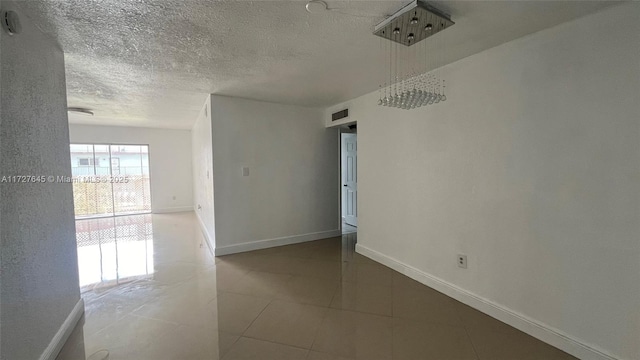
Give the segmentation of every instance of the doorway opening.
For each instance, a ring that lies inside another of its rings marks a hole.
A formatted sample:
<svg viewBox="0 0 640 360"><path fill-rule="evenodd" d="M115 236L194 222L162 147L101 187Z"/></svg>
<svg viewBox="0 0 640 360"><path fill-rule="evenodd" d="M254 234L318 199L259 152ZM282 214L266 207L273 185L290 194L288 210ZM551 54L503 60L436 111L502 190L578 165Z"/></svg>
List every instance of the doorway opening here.
<svg viewBox="0 0 640 360"><path fill-rule="evenodd" d="M75 215L76 219L96 217L114 216L134 214L151 213L150 177L149 172L149 145L93 144L70 144Z"/></svg>
<svg viewBox="0 0 640 360"><path fill-rule="evenodd" d="M341 200L341 208L342 230L343 234L357 231L357 226L358 222L357 215L357 131L355 125L342 127L340 135L341 139L341 179L342 183Z"/></svg>

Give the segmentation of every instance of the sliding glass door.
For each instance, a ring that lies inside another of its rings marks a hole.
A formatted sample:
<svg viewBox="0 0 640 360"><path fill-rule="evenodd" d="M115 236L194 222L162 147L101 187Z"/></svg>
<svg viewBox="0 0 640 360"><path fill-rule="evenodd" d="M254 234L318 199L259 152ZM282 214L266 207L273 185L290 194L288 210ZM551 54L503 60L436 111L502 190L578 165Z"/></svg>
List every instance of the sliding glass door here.
<svg viewBox="0 0 640 360"><path fill-rule="evenodd" d="M147 213L151 211L150 181L149 172L149 145L84 144L71 144L70 148L74 195L75 214L77 218L120 215L142 213Z"/></svg>

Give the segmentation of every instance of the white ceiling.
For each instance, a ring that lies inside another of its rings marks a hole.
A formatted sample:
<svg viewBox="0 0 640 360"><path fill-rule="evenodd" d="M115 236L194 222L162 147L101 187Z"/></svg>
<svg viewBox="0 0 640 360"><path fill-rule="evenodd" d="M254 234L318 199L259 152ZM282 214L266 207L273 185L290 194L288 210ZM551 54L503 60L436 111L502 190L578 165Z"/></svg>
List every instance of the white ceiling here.
<svg viewBox="0 0 640 360"><path fill-rule="evenodd" d="M68 106L92 108L97 116L70 115L70 123L81 123L190 129L208 93L227 95L304 106L328 106L376 90L385 70L381 63L380 40L372 34L373 26L408 1L328 1L329 7L340 10L311 15L305 11L305 1L252 1L150 0L62 0L21 2L20 6L38 23L41 29L57 38L64 49L67 72ZM450 14L456 25L439 35L447 47L440 58L443 65L511 40L593 12L616 3L609 1L433 1L432 5Z"/></svg>

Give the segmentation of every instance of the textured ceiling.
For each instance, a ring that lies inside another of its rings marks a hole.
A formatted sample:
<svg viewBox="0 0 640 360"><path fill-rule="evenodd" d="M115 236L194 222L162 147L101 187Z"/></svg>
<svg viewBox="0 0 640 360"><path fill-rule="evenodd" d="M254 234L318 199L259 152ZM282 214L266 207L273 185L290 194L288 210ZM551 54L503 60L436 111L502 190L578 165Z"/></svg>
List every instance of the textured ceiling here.
<svg viewBox="0 0 640 360"><path fill-rule="evenodd" d="M38 23L40 28L58 39L65 53L69 106L91 108L97 116L92 117L70 114L71 123L83 123L178 128L190 128L208 93L236 96L267 101L308 106L327 106L376 90L384 69L380 63L380 40L372 34L373 25L408 1L329 1L329 7L340 10L311 15L305 11L305 1L252 1L146 0L64 0L60 1L23 1L20 5L25 13ZM441 34L447 50L438 58L442 65L522 36L596 11L616 2L577 1L435 1L432 4L450 14L456 25Z"/></svg>

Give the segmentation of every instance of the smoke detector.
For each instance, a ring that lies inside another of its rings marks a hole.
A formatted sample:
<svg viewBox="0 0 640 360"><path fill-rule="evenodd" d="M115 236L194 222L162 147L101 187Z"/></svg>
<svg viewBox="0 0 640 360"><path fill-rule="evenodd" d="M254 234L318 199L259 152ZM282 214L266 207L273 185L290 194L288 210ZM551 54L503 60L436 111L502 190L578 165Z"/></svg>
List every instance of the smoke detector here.
<svg viewBox="0 0 640 360"><path fill-rule="evenodd" d="M327 3L321 0L310 0L306 5L306 11L313 14L316 13L321 13L328 10L328 7Z"/></svg>
<svg viewBox="0 0 640 360"><path fill-rule="evenodd" d="M14 35L20 33L22 29L20 22L19 17L17 13L13 11L2 11L0 17L1 15L2 26L5 31L10 35Z"/></svg>

